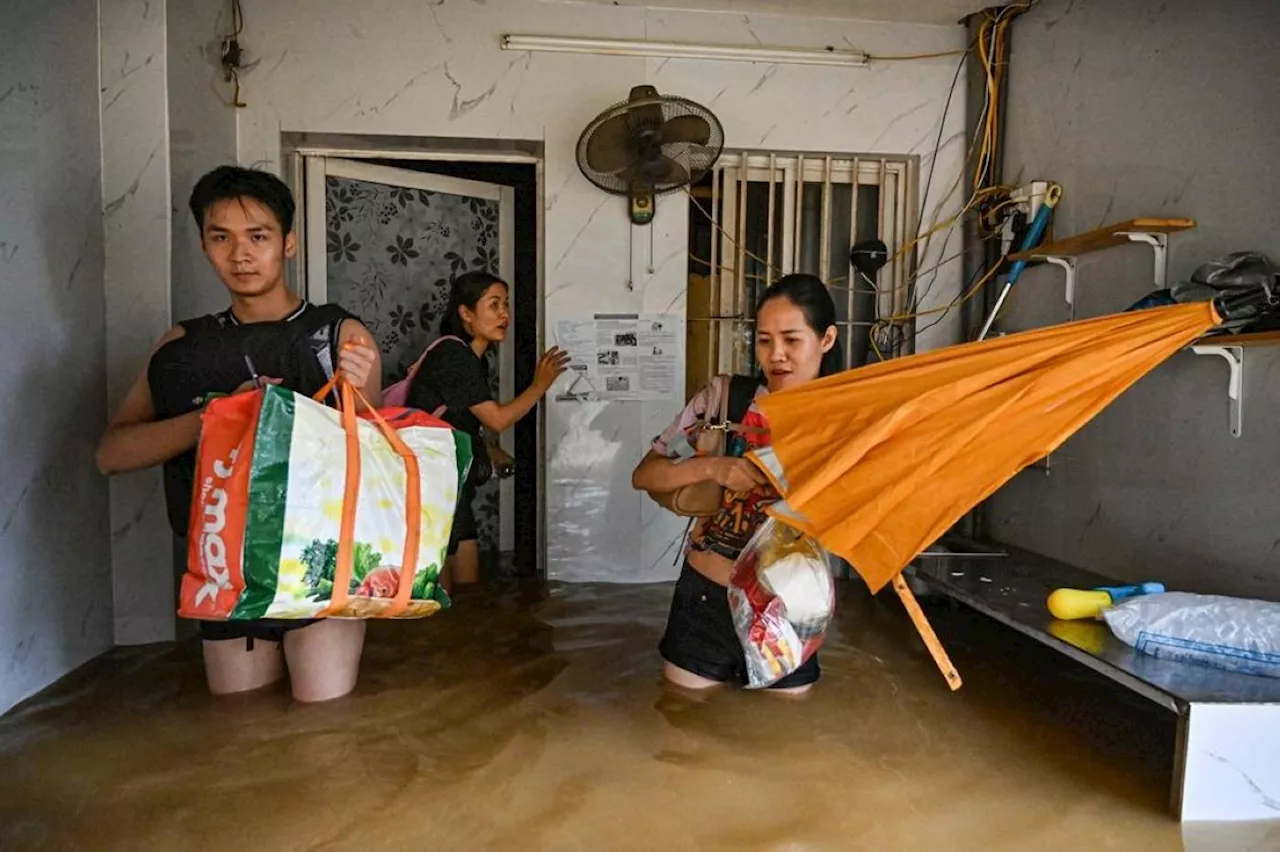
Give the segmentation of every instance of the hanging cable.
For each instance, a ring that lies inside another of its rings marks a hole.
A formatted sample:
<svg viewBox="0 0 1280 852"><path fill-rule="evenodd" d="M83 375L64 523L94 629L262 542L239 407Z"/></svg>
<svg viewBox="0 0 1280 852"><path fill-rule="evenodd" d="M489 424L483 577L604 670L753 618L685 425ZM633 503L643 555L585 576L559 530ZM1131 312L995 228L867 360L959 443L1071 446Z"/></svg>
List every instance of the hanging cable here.
<svg viewBox="0 0 1280 852"><path fill-rule="evenodd" d="M1036 5L1040 0L1031 0L985 11L974 46L985 79L984 104L976 123L975 134L978 155L973 164L973 193L958 215L947 221L953 223L944 242L944 247L959 220L976 209L978 213L978 232L980 240L985 241L999 234L1001 221L993 215L1013 204L1008 197L1013 188L996 184L991 180L1001 141L999 137L1001 97L1008 65L1007 31L1013 20ZM944 308L925 311L918 310L937 276L936 267L929 285L918 290L908 315L880 320L870 333L874 347L876 335L884 325L891 325L938 313L937 318L915 333L912 338L943 321L950 311L974 298L997 273L1004 261L1004 257Z"/></svg>
<svg viewBox="0 0 1280 852"><path fill-rule="evenodd" d="M243 12L240 0L231 0L231 26L232 32L223 38L221 48L221 61L225 81L234 83L233 105L238 108L243 108L247 105L241 101L241 84L239 73L242 67L243 51L239 38L244 28Z"/></svg>
<svg viewBox="0 0 1280 852"><path fill-rule="evenodd" d="M1007 31L1013 19L1035 6L1040 0L1030 0L984 11L978 34L968 49L911 55L871 57L883 61L902 61L960 56L944 105L928 173L920 199L922 206L929 199L945 132L946 121L966 61L971 54L980 62L984 81L984 100L969 147L953 183L934 209L939 211L959 186L967 169L972 168L973 190L958 212L939 222L935 219L925 231L923 208L918 216L914 235L893 252L891 259L900 259L915 251L919 257L928 252L934 236L944 231L942 259L925 268L917 268L901 282L885 288L864 273L858 275L870 288L859 287L856 283L838 284L849 276L841 276L825 283L831 288L875 295L907 291L907 311L874 320L869 331L870 342L878 357L884 357L877 338L882 335L891 352L945 320L949 312L975 298L996 274L1005 258L986 271L976 271L961 293L946 305L926 310L920 309L938 278L939 270L1001 235L1000 219L994 215L1014 204L1008 197L1013 188L991 182L999 144L1001 97L1008 62ZM685 191L696 208L735 249L777 277L782 274L778 266L739 245L737 241L685 187ZM947 256L946 247L967 216L978 214L979 246ZM925 316L935 318L908 335L905 325ZM706 266L712 275L717 271L708 261L691 255L691 261ZM754 281L767 280L764 275L748 273L744 277ZM922 288L918 284L927 274L931 278Z"/></svg>

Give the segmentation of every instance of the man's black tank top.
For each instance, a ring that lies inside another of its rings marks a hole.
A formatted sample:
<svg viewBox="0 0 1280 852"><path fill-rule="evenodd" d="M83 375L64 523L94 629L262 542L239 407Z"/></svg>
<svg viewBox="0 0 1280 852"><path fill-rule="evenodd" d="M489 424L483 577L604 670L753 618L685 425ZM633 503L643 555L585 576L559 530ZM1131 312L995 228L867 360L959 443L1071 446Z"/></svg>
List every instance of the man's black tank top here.
<svg viewBox="0 0 1280 852"><path fill-rule="evenodd" d="M355 317L336 305L315 306L304 301L290 316L277 322L240 323L230 309L180 323L186 335L162 346L151 358L147 378L157 417L166 420L198 409L210 393L230 393L252 378L249 363L259 376L282 379L282 386L309 397L320 390L333 374L340 322ZM170 523L176 535L186 536L194 484L196 453L194 449L164 464L165 495Z"/></svg>

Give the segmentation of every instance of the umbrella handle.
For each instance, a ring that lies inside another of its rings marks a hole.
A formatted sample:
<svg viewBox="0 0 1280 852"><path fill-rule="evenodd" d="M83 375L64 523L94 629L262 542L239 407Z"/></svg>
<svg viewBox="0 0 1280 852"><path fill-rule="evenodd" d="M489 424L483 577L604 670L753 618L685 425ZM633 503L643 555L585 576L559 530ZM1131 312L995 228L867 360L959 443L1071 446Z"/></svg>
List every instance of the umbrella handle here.
<svg viewBox="0 0 1280 852"><path fill-rule="evenodd" d="M1260 313L1275 307L1280 301L1280 274L1273 276L1271 284L1261 283L1257 286L1223 294L1213 301L1214 308L1222 322L1250 317L1256 312Z"/></svg>
<svg viewBox="0 0 1280 852"><path fill-rule="evenodd" d="M910 588L900 572L893 577L892 584L931 655L951 690L956 691L962 686L962 680L923 612Z"/></svg>

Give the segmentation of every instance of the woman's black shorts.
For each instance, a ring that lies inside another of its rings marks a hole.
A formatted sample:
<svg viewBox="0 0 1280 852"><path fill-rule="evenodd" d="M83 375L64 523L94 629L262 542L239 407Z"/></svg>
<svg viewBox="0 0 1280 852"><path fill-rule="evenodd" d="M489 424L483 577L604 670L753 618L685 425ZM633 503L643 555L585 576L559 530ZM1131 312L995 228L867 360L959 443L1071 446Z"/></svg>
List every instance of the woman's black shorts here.
<svg viewBox="0 0 1280 852"><path fill-rule="evenodd" d="M666 631L659 646L662 657L673 665L699 676L719 682L747 683L746 659L735 630L725 588L701 574L686 561L676 584ZM816 653L795 671L771 685L770 689L789 689L812 684L818 680L821 672Z"/></svg>
<svg viewBox="0 0 1280 852"><path fill-rule="evenodd" d="M474 502L476 494L476 487L472 482L472 478L469 476L461 488L449 539L447 552L450 556L456 553L459 542L478 539L478 531L474 511Z"/></svg>

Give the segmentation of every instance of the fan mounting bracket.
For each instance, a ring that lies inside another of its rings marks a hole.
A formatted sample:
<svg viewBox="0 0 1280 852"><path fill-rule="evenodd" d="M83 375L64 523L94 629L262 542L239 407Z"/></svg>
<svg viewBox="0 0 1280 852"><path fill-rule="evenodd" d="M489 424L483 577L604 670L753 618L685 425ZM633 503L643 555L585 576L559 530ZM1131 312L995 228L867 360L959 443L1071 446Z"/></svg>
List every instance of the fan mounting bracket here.
<svg viewBox="0 0 1280 852"><path fill-rule="evenodd" d="M651 189L642 186L633 188L629 194L629 213L632 223L636 225L647 225L652 222L655 210L655 196Z"/></svg>

